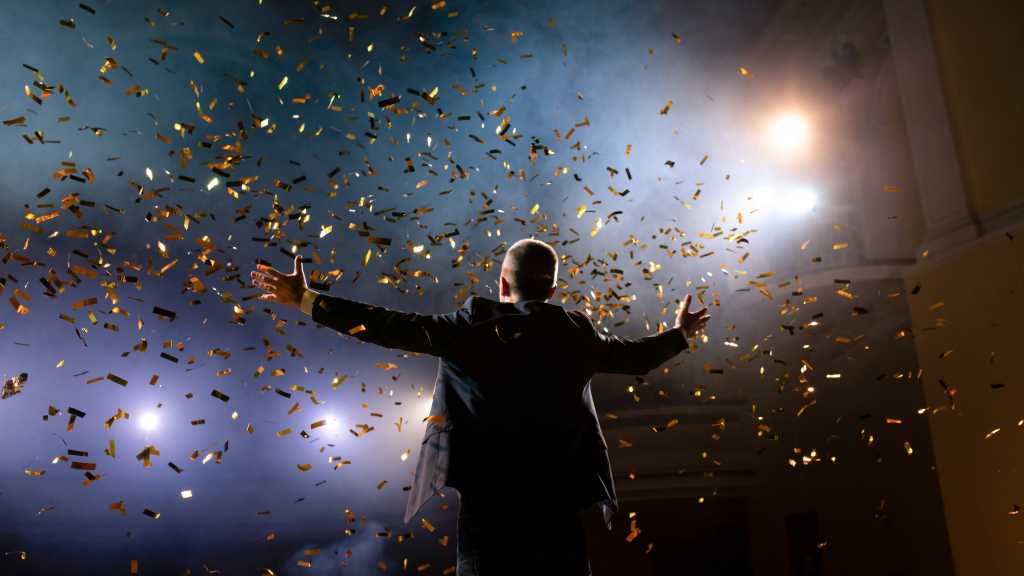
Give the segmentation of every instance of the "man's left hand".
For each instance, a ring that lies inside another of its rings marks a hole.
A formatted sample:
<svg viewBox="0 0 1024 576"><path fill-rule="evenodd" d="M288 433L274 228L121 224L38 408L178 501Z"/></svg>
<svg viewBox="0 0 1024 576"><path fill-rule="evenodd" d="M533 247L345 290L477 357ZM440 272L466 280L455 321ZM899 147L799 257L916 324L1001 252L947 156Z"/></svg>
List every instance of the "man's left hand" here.
<svg viewBox="0 0 1024 576"><path fill-rule="evenodd" d="M267 265L258 265L256 270L251 272L252 285L266 292L259 297L260 300L267 300L294 307L299 309L304 294L308 288L300 256L296 255L294 261L294 266L292 274L287 274Z"/></svg>

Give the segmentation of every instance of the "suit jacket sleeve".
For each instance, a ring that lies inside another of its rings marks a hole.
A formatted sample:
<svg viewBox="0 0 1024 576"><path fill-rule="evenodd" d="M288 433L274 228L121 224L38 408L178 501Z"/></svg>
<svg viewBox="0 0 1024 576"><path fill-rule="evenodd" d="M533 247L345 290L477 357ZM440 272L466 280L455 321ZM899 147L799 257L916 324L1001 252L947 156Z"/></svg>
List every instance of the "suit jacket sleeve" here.
<svg viewBox="0 0 1024 576"><path fill-rule="evenodd" d="M397 311L360 302L319 294L313 302L312 317L315 322L367 342L390 348L444 357L452 347L458 322L458 313L439 315L426 315Z"/></svg>
<svg viewBox="0 0 1024 576"><path fill-rule="evenodd" d="M586 320L586 324L589 328L589 351L594 363L594 372L640 375L645 374L675 356L688 347L686 339L682 332L677 329L666 330L662 333L634 340L604 334L596 330L590 320L581 314Z"/></svg>

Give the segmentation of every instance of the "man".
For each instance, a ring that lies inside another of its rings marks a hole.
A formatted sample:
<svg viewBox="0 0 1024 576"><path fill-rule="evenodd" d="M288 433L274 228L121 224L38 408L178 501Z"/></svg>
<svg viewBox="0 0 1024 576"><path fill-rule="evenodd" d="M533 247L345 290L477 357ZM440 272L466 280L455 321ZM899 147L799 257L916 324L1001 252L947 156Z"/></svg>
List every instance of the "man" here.
<svg viewBox="0 0 1024 576"><path fill-rule="evenodd" d="M706 308L689 313L690 295L685 296L673 329L634 341L606 335L596 330L586 314L547 303L556 290L558 259L552 246L527 238L514 243L505 254L499 281L499 301L470 296L461 310L440 316L405 313L317 293L307 287L300 257L296 256L291 275L261 264L252 274L253 284L265 292L260 298L300 309L316 322L366 342L441 358L430 413L405 514L407 523L431 497L446 486L457 489L460 501L457 548L457 575L538 574L590 575L581 512L597 503L608 525L617 505L607 449L591 396L590 379L595 372L643 375L687 348L687 340L702 330L710 317Z"/></svg>

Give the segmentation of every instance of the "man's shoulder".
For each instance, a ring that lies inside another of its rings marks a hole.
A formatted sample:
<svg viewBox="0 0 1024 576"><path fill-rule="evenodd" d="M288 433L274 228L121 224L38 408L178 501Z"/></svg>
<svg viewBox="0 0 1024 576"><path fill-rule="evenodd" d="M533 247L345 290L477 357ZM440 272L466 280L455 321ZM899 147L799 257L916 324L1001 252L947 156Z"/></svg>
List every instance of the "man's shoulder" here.
<svg viewBox="0 0 1024 576"><path fill-rule="evenodd" d="M472 310L474 306L478 306L482 304L488 303L492 303L496 304L498 302L476 295L470 295L464 302L461 309L466 310Z"/></svg>
<svg viewBox="0 0 1024 576"><path fill-rule="evenodd" d="M474 312L478 312L485 309L493 309L498 303L490 299L475 295L471 295L464 301L462 306L455 313L463 314L470 318L474 318Z"/></svg>
<svg viewBox="0 0 1024 576"><path fill-rule="evenodd" d="M575 325L581 329L592 330L594 329L593 323L588 315L584 311L578 310L565 310L566 314Z"/></svg>

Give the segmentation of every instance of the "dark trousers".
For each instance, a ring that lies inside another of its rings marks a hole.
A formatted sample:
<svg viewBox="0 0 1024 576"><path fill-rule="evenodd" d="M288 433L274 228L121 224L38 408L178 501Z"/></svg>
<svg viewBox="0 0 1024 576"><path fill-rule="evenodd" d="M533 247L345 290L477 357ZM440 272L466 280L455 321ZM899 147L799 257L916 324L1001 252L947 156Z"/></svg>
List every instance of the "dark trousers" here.
<svg viewBox="0 0 1024 576"><path fill-rule="evenodd" d="M525 574L547 574L563 576L590 576L591 572L587 553L582 511L566 504L538 498L522 499L503 498L497 499L488 495L460 494L460 509L458 517L457 576L487 576Z"/></svg>

